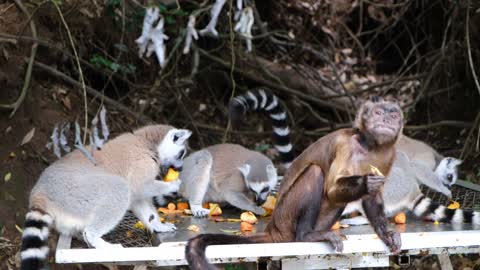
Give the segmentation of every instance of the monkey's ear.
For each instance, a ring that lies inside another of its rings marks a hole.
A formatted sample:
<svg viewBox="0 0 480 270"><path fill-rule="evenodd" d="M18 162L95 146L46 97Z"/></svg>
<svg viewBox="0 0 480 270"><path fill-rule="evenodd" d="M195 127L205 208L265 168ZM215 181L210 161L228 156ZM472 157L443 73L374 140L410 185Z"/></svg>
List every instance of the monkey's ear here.
<svg viewBox="0 0 480 270"><path fill-rule="evenodd" d="M374 95L370 96L370 101L375 103L379 102L384 101L383 98L377 95Z"/></svg>
<svg viewBox="0 0 480 270"><path fill-rule="evenodd" d="M248 176L250 172L251 168L249 164L245 164L239 167L238 168L242 174L245 180L248 179Z"/></svg>

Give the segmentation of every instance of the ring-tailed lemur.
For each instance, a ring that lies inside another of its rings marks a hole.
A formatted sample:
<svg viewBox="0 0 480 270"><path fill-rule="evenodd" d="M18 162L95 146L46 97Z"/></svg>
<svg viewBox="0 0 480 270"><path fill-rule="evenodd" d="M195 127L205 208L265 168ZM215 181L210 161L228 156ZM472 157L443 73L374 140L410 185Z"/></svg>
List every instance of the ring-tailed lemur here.
<svg viewBox="0 0 480 270"><path fill-rule="evenodd" d="M185 165L180 177L183 181L179 191L180 195L188 200L194 216L203 217L209 215L209 210L202 208L202 202L212 202L227 203L241 209L251 211L262 216L266 211L260 206L265 201L267 196L277 185L278 181L277 172L271 160L263 154L247 149L242 146L234 144L220 144L205 148L192 154L185 159ZM270 92L261 89L256 91L249 91L245 95L234 97L229 103L229 115L234 122L239 121L249 110L263 111L267 113L272 121L275 148L279 151L282 164L285 168L289 167L293 159L293 152L288 124L288 117L285 109L276 96Z"/></svg>
<svg viewBox="0 0 480 270"><path fill-rule="evenodd" d="M392 169L393 173L388 176L389 180L384 188L385 208L388 214L409 208L416 214L446 221L458 221L448 217L459 217L463 212L467 213L465 222L473 221L469 217L469 211L458 209L453 216L450 210L433 202L421 193L420 184L424 184L450 197L451 195L450 186L454 184L457 178L457 167L461 161L451 157L444 157L428 145L422 142L402 135L396 148L407 155L395 160ZM279 99L268 91L261 89L247 92L247 94L235 97L230 105L231 119L238 119L249 111L265 110L274 122L274 138L281 146L288 145L288 150L293 149L289 137L289 129L286 117L287 113L284 107L280 105ZM353 202L348 205L344 213L355 210L361 209L361 202ZM287 160L291 162L295 156L290 151L284 152L280 151L280 155L287 153ZM277 124L281 128L276 128L278 118L284 120ZM290 162L286 162L287 168ZM393 200L390 198L402 198ZM276 104L270 106L267 104Z"/></svg>
<svg viewBox="0 0 480 270"><path fill-rule="evenodd" d="M122 247L105 242L101 237L110 231L121 221L127 210L132 210L151 232L157 233L175 231L175 226L170 223L162 223L154 206L151 198L176 193L181 181L167 182L154 180L157 175L166 173L169 168L181 169L187 141L191 134L189 130L179 129L164 125L151 125L139 129L131 133L125 133L106 143L101 150L96 150L92 153L97 164L94 164L78 150L71 152L45 169L42 173L30 194L29 211L26 216L25 227L22 237L21 256L21 270L41 269L48 255L48 237L50 227L54 227L61 235L81 235L89 246L97 248L112 247Z"/></svg>
<svg viewBox="0 0 480 270"><path fill-rule="evenodd" d="M279 153L281 164L286 170L290 165L294 158L294 152L290 137L290 131L288 121L288 115L286 109L277 96L273 95L269 90L262 89L250 90L244 95L240 95L233 98L229 103L229 110L230 118L235 122L236 122L243 118L248 111L262 111L269 115L272 122L274 147L276 148Z"/></svg>
<svg viewBox="0 0 480 270"><path fill-rule="evenodd" d="M254 212L255 214L262 215L266 212L261 206L265 202L267 197L270 192L276 185L278 179L276 170L271 160L259 152L250 150L240 145L232 144L220 144L209 146L190 155L185 159L184 167L180 175L182 182L179 193L182 197L188 199L192 213L196 217L204 217L209 214L209 210L202 208L202 203L207 202L227 203L240 209Z"/></svg>

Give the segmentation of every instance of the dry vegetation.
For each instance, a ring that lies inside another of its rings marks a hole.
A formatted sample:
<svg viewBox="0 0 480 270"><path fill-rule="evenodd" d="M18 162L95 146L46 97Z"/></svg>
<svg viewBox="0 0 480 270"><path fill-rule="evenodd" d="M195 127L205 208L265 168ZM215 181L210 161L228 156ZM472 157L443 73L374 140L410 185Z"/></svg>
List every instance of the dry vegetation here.
<svg viewBox="0 0 480 270"><path fill-rule="evenodd" d="M102 103L109 109L110 126L115 134L149 122L166 123L193 130L192 149L224 141L232 141L276 155L269 145L270 126L258 116L251 116L244 126L232 129L228 122L225 105L232 96L256 87L267 87L283 99L291 115L295 147L298 152L315 139L335 128L349 125L358 101L372 94L393 95L400 99L408 118L406 133L434 145L441 153L465 159L461 177L476 182L480 179L479 153L480 99L479 69L480 57L480 5L478 1L424 0L417 1L399 0L280 0L246 1L254 10L253 51L247 54L244 39L234 32L236 1L227 1L220 15L217 27L219 38L200 37L194 44L189 54L182 54L188 15L196 14L196 28L201 29L210 21L210 9L214 1L134 0L28 0L0 0L0 123L0 159L2 163L0 185L0 265L14 265L12 245L19 240L15 225L22 222L29 190L44 167L56 159L45 147L53 127L57 123L77 120L84 125L97 113ZM166 66L161 69L155 56L139 58L135 40L140 36L145 8L149 5L157 5L165 19L165 32L170 38L167 42ZM19 145L33 127L36 131L26 144ZM9 173L10 181L4 181L4 176Z"/></svg>

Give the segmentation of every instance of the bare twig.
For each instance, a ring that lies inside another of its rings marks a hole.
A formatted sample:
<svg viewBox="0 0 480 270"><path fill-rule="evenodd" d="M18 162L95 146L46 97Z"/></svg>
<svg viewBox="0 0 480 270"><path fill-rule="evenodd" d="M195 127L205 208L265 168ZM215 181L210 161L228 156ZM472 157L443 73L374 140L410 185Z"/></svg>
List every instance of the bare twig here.
<svg viewBox="0 0 480 270"><path fill-rule="evenodd" d="M69 38L70 44L74 53L79 75L80 80L83 91L84 103L84 117L85 130L89 129L88 128L88 113L87 94L86 87L83 74L83 71L80 64L79 58L70 30L61 10L57 3L53 0L50 0L51 2L55 7L64 26L66 31ZM86 144L87 133L84 133L83 140L83 144Z"/></svg>
<svg viewBox="0 0 480 270"><path fill-rule="evenodd" d="M348 112L347 109L342 106L336 104L331 102L327 102L321 99L305 93L298 90L277 84L259 77L253 74L243 70L237 67L234 72L244 77L257 82L265 86L282 91L289 94L293 94L303 99L314 103L320 106L332 109L336 109L343 112ZM204 56L210 60L224 67L225 68L229 68L231 64L199 48L199 52Z"/></svg>
<svg viewBox="0 0 480 270"><path fill-rule="evenodd" d="M465 31L466 31L465 35L467 46L467 50L469 63L472 74L476 87L480 95L480 85L474 66L471 50L470 40L469 29L469 20L470 14L469 16L470 6L470 1L467 2L466 21L466 27Z"/></svg>
<svg viewBox="0 0 480 270"><path fill-rule="evenodd" d="M29 86L31 78L33 65L36 56L38 44L37 42L32 44L30 58L29 58L26 72L23 86L19 97L14 103L10 104L0 104L0 108L7 109L13 109L9 117L13 117L13 116L23 102L26 96ZM28 11L20 0L14 0L17 5L24 14L29 18L32 17ZM29 22L33 38L37 39L37 33L35 24L32 18Z"/></svg>
<svg viewBox="0 0 480 270"><path fill-rule="evenodd" d="M142 114L133 111L124 105L104 95L103 99L105 103L117 109L134 117L144 124L153 123L155 122L152 119ZM42 69L59 78L81 89L83 88L82 84L63 73L49 66L39 62L35 60L35 66ZM95 97L101 97L103 94L96 90L90 87L85 86L85 91L89 94Z"/></svg>

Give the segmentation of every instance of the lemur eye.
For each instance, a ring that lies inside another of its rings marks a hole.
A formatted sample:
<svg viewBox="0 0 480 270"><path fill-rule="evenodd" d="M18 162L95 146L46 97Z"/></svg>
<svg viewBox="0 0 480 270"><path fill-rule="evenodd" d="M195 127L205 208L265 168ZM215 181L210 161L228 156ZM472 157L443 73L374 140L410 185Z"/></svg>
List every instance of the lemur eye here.
<svg viewBox="0 0 480 270"><path fill-rule="evenodd" d="M268 187L264 187L261 191L260 193L263 193L268 191L270 189Z"/></svg>
<svg viewBox="0 0 480 270"><path fill-rule="evenodd" d="M375 113L377 115L382 115L382 112L380 110L376 110Z"/></svg>
<svg viewBox="0 0 480 270"><path fill-rule="evenodd" d="M453 175L451 174L447 174L447 180L452 181L453 179Z"/></svg>
<svg viewBox="0 0 480 270"><path fill-rule="evenodd" d="M397 119L398 115L396 114L392 114L391 117L393 119Z"/></svg>

